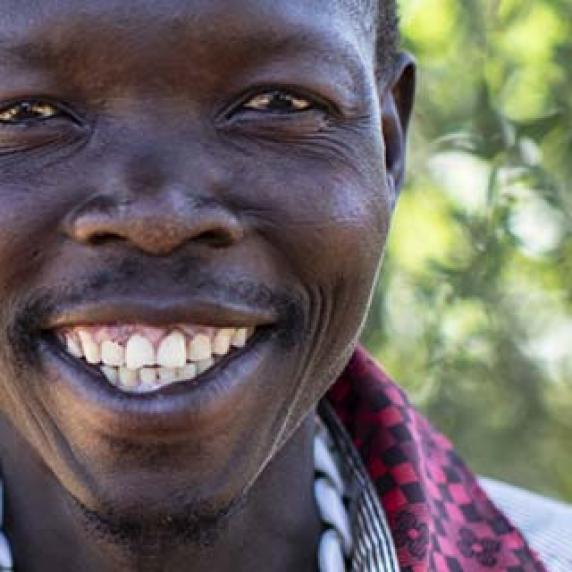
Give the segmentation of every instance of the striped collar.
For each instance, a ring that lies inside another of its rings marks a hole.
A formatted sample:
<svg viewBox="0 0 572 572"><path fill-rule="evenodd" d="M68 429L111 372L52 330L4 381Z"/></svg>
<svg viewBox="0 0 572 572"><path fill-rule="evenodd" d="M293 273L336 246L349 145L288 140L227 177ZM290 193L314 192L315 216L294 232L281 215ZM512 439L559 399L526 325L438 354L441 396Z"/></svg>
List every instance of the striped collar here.
<svg viewBox="0 0 572 572"><path fill-rule="evenodd" d="M399 572L399 566L390 530L382 507L362 461L347 432L338 419L329 404L323 403L320 408L320 417L326 426L330 437L345 484L349 516L354 540L354 548L350 568L351 572Z"/></svg>

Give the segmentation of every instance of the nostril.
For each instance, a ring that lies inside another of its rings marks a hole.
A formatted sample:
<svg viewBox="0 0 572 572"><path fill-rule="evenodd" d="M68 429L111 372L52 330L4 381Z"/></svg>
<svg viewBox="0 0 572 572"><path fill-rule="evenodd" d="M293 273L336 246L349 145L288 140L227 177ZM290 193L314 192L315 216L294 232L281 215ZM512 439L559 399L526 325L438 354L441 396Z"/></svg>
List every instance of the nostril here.
<svg viewBox="0 0 572 572"><path fill-rule="evenodd" d="M234 233L230 233L225 229L211 229L203 232L194 237L192 241L216 248L224 248L235 242L235 238Z"/></svg>
<svg viewBox="0 0 572 572"><path fill-rule="evenodd" d="M99 212L93 213L81 213L70 221L66 226L67 234L75 240L81 243L92 246L105 244L127 238L122 230L121 225L114 222L113 217Z"/></svg>
<svg viewBox="0 0 572 572"><path fill-rule="evenodd" d="M92 245L97 246L104 245L109 243L114 242L121 238L119 236L107 233L95 233L90 236L87 242Z"/></svg>

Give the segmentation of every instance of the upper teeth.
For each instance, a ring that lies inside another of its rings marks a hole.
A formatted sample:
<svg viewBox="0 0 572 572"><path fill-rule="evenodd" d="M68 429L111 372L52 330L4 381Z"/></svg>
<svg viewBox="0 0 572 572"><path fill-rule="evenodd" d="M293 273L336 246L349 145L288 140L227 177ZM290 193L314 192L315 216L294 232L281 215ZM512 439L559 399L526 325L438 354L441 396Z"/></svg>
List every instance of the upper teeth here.
<svg viewBox="0 0 572 572"><path fill-rule="evenodd" d="M132 392L146 392L156 390L166 385L179 381L192 379L216 364L216 359L229 353L232 347L243 347L253 332L254 328L217 328L185 325L164 329L145 326L129 325L127 326L85 326L67 329L62 333L68 353L77 358L83 358L90 364L99 365L102 372L109 382L125 391Z"/></svg>

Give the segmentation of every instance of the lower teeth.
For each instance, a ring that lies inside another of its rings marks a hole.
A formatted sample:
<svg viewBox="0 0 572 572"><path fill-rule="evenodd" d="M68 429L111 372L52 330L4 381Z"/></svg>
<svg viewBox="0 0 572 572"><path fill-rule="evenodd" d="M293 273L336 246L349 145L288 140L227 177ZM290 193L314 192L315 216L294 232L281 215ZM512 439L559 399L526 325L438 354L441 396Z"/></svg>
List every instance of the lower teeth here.
<svg viewBox="0 0 572 572"><path fill-rule="evenodd" d="M189 381L200 375L212 367L217 363L217 359L210 358L196 362L189 362L182 368L148 367L137 370L132 370L122 367L100 366L100 370L109 383L127 393L147 393L156 391L168 385L184 381Z"/></svg>

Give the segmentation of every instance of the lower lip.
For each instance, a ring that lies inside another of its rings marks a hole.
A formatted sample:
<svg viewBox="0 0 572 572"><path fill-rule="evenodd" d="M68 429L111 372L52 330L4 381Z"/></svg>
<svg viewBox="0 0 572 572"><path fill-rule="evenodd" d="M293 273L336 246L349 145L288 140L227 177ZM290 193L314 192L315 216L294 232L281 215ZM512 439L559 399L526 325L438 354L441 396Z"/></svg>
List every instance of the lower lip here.
<svg viewBox="0 0 572 572"><path fill-rule="evenodd" d="M97 369L71 356L53 340L43 339L40 344L40 354L51 384L50 391L62 412L73 411L75 416L81 415L81 422L92 424L102 432L127 433L144 437L148 429L152 434L188 431L189 426L206 418L219 415L230 408L236 408L249 392L248 388L260 380L260 373L272 348L271 338L275 332L269 327L258 331L243 349L236 350L220 362L194 380L174 383L151 393L141 394L125 393L108 383Z"/></svg>

